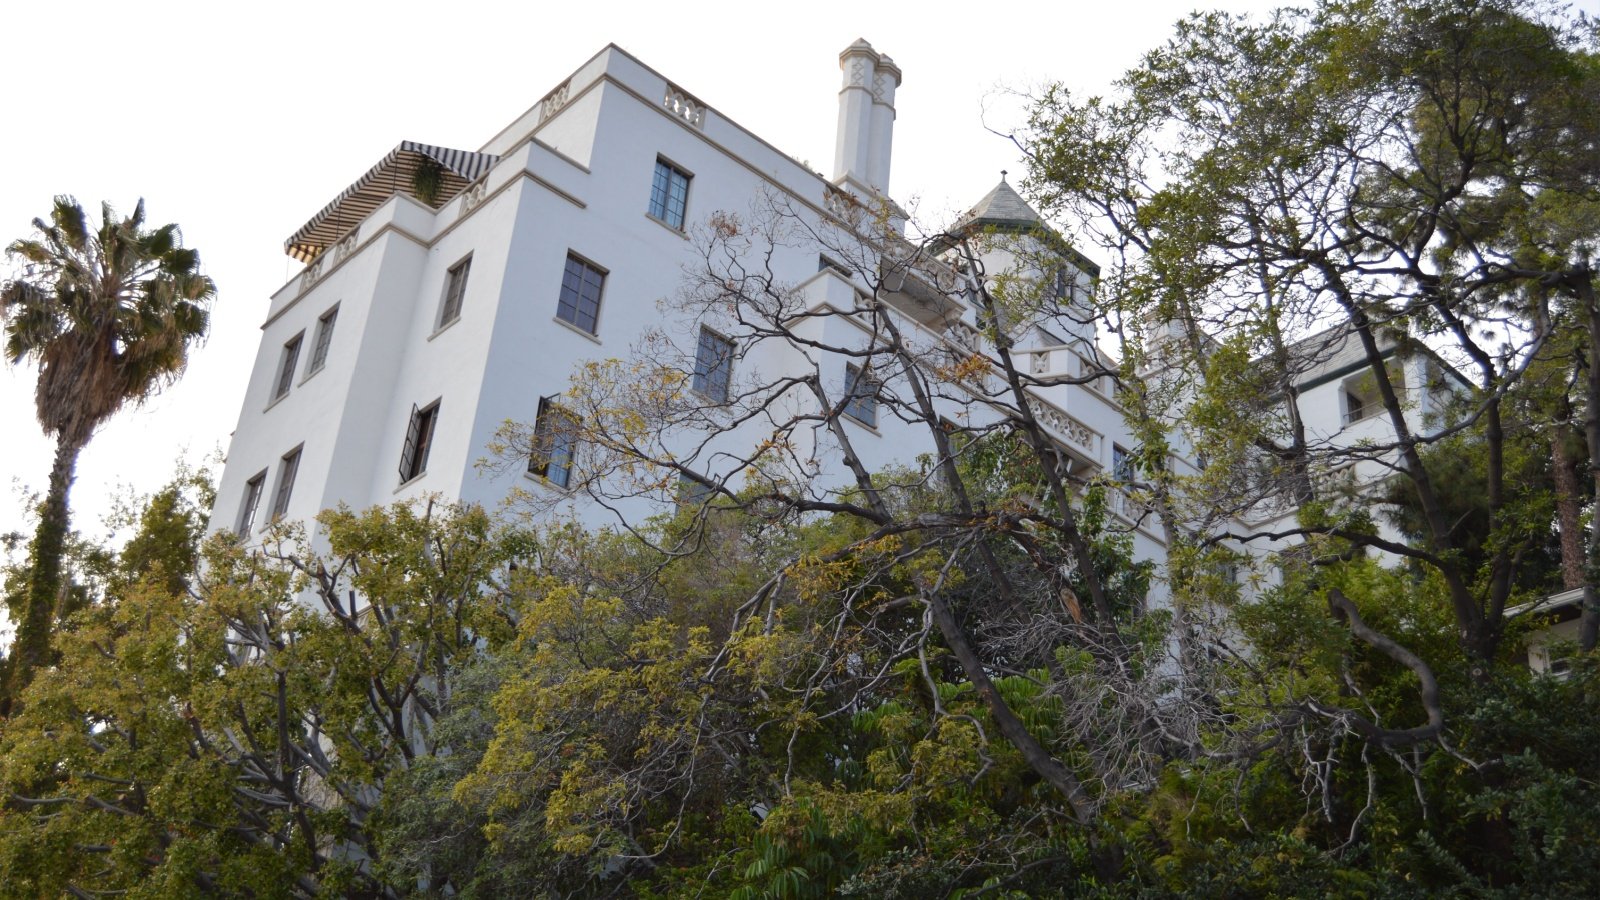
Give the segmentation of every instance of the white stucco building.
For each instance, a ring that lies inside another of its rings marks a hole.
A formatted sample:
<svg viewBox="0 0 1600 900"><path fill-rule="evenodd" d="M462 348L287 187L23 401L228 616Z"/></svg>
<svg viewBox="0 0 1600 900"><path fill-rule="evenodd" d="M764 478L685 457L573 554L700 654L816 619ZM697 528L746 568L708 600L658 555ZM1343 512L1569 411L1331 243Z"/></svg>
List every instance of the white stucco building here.
<svg viewBox="0 0 1600 900"><path fill-rule="evenodd" d="M716 210L747 211L756 196L777 197L806 220L837 224L843 205L887 197L899 68L860 40L843 51L835 171L830 180L773 147L617 47L607 46L474 152L403 142L286 241L286 252L307 267L273 296L263 322L261 344L231 443L212 523L250 536L278 515L304 519L340 503L360 508L432 493L495 505L517 484L534 491L559 491L570 462L560 454L533 473L486 475L475 466L505 420L534 421L583 360L626 356L646 331L662 324L658 301L677 292L696 250L690 232ZM1126 442L1109 384L1056 386L1041 391L1041 417L1084 468L1109 469ZM811 303L847 306L858 287L811 248L791 247L771 258L778 277ZM909 283L902 292L908 324L928 344L972 345L974 315L959 302ZM1035 373L1077 373L1095 351L1093 327L1069 324L1023 337ZM864 414L850 417L855 448L869 467L903 464L931 448ZM965 225L1005 228L1038 223L1038 216L1003 182L969 213ZM713 379L788 365L778 352L753 351ZM836 385L854 377L846 358L808 361ZM1073 258L1068 288L1083 289L1094 274L1086 260ZM594 525L614 522L614 512L578 505L575 514ZM826 434L812 450L828 481ZM1141 534L1142 554L1160 554L1154 534ZM646 497L623 513L649 512ZM849 328L840 318L817 327Z"/></svg>
<svg viewBox="0 0 1600 900"><path fill-rule="evenodd" d="M847 229L852 210L885 209L892 222L904 216L889 198L896 93L903 75L891 59L859 40L842 53L834 175L825 177L765 142L614 45L605 48L473 152L403 141L286 241L286 252L307 266L273 296L220 485L211 527L252 536L280 515L302 520L341 503L358 509L433 494L495 506L519 486L595 526L644 515L672 503L671 490L641 494L605 508L565 491L583 451L556 439L546 460L487 474L477 465L504 421L539 422L559 436L560 397L584 361L628 357L654 329L675 333L698 393L721 400L753 372L769 377L809 367L836 395L850 395L860 358L783 342L744 345L737 333L714 319L674 321L660 301L678 294L702 250L693 237L715 213L749 211L755 198L783 206L806 230ZM1110 377L1087 377L1112 365L1098 346L1092 310L1070 314L1098 274L1093 264L1068 248L1056 251L1046 270L998 245L982 259L988 273L1033 269L1053 286L1068 313L1017 331L1017 364L1050 384L1032 389L1034 413L1080 474L1125 473L1134 447ZM930 353L983 353L974 311L938 270L893 284L885 297L912 341ZM1355 441L1376 427L1357 357L1330 345L1306 374L1300 407L1315 441ZM774 246L761 264L809 310L848 310L862 287L859 277L812 243ZM841 418L853 448L870 471L910 463L933 450L927 431L852 402ZM952 228L1025 235L1047 226L1004 179ZM829 429L818 427L795 453L798 477L822 492L850 485ZM1165 544L1156 520L1119 496L1114 508L1141 558L1161 560ZM807 321L817 347L850 348L868 340L844 314ZM966 424L996 412L971 398L950 405L949 416ZM1257 528L1294 511L1262 505L1243 523ZM712 452L695 463L698 472L733 483ZM1419 363L1405 377L1425 397L1431 377ZM765 436L753 426L719 440L754 444ZM1179 446L1171 464L1193 470L1192 452Z"/></svg>

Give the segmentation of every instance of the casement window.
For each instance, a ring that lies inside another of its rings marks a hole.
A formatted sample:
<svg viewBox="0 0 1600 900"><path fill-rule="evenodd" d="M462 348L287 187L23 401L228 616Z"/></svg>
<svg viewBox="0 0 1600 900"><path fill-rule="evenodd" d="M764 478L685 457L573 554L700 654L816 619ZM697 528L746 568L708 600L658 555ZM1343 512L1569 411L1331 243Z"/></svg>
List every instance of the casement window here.
<svg viewBox="0 0 1600 900"><path fill-rule="evenodd" d="M252 530L263 495L268 472L263 470L247 481L243 500L237 520L235 532L241 536L248 536Z"/></svg>
<svg viewBox="0 0 1600 900"><path fill-rule="evenodd" d="M314 340L312 355L308 365L308 375L319 371L325 366L338 313L338 307L336 306L326 312L319 318Z"/></svg>
<svg viewBox="0 0 1600 900"><path fill-rule="evenodd" d="M460 317L466 286L471 265L470 256L448 270L445 292L441 307L438 325L440 329L454 322Z"/></svg>
<svg viewBox="0 0 1600 900"><path fill-rule="evenodd" d="M540 399L536 420L532 452L529 461L529 472L561 488L569 488L578 441L578 422L571 412L563 408L550 397Z"/></svg>
<svg viewBox="0 0 1600 900"><path fill-rule="evenodd" d="M293 378L304 337L303 330L285 344L280 359L280 364L272 398L274 400L280 399L288 393L292 385Z"/></svg>
<svg viewBox="0 0 1600 900"><path fill-rule="evenodd" d="M569 254L566 260L559 298L557 317L590 334L596 334L602 291L606 273L580 257Z"/></svg>
<svg viewBox="0 0 1600 900"><path fill-rule="evenodd" d="M703 326L699 335L692 386L695 391L718 403L724 403L728 400L735 346L733 341Z"/></svg>
<svg viewBox="0 0 1600 900"><path fill-rule="evenodd" d="M691 175L659 157L656 162L649 206L649 214L670 227L680 230L684 227L688 189Z"/></svg>
<svg viewBox="0 0 1600 900"><path fill-rule="evenodd" d="M847 398L842 411L863 424L873 427L877 425L879 382L859 367L852 364L846 364L846 390Z"/></svg>
<svg viewBox="0 0 1600 900"><path fill-rule="evenodd" d="M399 471L401 483L407 482L425 473L439 415L440 401L436 400L425 408L413 407L403 448Z"/></svg>
<svg viewBox="0 0 1600 900"><path fill-rule="evenodd" d="M287 511L303 448L297 447L281 458L279 468L277 486L271 510L271 519L276 520L282 517Z"/></svg>
<svg viewBox="0 0 1600 900"><path fill-rule="evenodd" d="M1112 475L1119 482L1133 482L1136 477L1136 468L1133 455L1127 450L1120 446L1114 445L1112 456Z"/></svg>

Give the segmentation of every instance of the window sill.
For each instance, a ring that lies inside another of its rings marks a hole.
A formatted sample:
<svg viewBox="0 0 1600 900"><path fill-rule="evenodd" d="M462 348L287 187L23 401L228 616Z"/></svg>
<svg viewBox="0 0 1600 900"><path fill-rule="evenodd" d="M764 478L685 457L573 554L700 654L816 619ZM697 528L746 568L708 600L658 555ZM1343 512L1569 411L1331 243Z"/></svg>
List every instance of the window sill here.
<svg viewBox="0 0 1600 900"><path fill-rule="evenodd" d="M539 474L526 470L522 473L524 478L540 486L549 490L565 496L570 496L574 494L574 490L570 487L564 487Z"/></svg>
<svg viewBox="0 0 1600 900"><path fill-rule="evenodd" d="M394 489L393 493L397 494L425 478L427 474L426 469L424 471L402 482Z"/></svg>
<svg viewBox="0 0 1600 900"><path fill-rule="evenodd" d="M322 365L306 373L300 380L296 386L301 388L314 377L326 369L326 362Z"/></svg>
<svg viewBox="0 0 1600 900"><path fill-rule="evenodd" d="M271 410L274 407L288 398L293 391L289 390L272 398L262 411L264 413Z"/></svg>
<svg viewBox="0 0 1600 900"><path fill-rule="evenodd" d="M846 420L859 427L878 437L882 437L882 433L879 430L876 424L870 424L862 420L847 412L841 412L841 419Z"/></svg>
<svg viewBox="0 0 1600 900"><path fill-rule="evenodd" d="M645 217L683 240L689 240L689 237L684 229L680 227L676 227L646 211Z"/></svg>
<svg viewBox="0 0 1600 900"><path fill-rule="evenodd" d="M702 409L712 409L725 411L731 404L731 398L727 397L719 399L691 387L688 392L706 404Z"/></svg>
<svg viewBox="0 0 1600 900"><path fill-rule="evenodd" d="M558 317L553 316L552 321L569 330L599 345L603 344L596 334L588 332L577 326Z"/></svg>
<svg viewBox="0 0 1600 900"><path fill-rule="evenodd" d="M454 326L461 321L461 316L459 315L449 321L438 326L426 339L429 343Z"/></svg>

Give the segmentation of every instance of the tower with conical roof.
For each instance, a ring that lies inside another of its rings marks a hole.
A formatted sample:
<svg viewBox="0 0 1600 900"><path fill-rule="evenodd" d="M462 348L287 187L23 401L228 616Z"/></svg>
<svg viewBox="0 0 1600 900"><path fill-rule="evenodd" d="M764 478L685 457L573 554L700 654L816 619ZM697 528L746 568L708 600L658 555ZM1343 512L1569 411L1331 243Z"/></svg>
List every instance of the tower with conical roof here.
<svg viewBox="0 0 1600 900"><path fill-rule="evenodd" d="M1041 313L1034 320L1060 343L1075 343L1092 349L1096 336L1094 311L1090 302L1094 280L1099 277L1099 267L1073 248L1009 183L1003 170L1000 182L954 223L949 232L973 241L979 250L986 277L1006 276L1013 294Z"/></svg>

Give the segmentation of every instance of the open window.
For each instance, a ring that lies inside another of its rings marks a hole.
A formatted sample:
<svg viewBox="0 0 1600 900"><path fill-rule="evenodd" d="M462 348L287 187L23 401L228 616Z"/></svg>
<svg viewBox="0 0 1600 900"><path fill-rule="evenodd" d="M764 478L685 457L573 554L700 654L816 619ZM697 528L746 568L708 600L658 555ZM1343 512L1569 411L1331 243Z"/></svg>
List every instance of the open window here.
<svg viewBox="0 0 1600 900"><path fill-rule="evenodd" d="M400 479L403 484L425 473L440 411L440 401L436 400L426 407L413 407L399 468Z"/></svg>
<svg viewBox="0 0 1600 900"><path fill-rule="evenodd" d="M533 448L529 462L529 472L560 488L570 487L578 443L578 420L572 413L555 402L553 396L540 399L535 426Z"/></svg>

